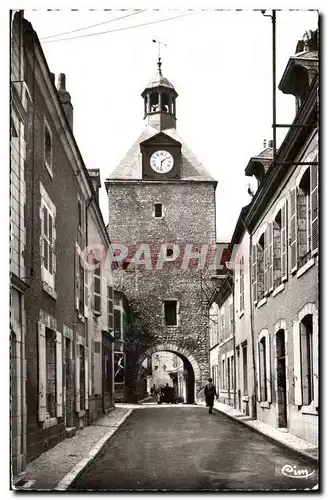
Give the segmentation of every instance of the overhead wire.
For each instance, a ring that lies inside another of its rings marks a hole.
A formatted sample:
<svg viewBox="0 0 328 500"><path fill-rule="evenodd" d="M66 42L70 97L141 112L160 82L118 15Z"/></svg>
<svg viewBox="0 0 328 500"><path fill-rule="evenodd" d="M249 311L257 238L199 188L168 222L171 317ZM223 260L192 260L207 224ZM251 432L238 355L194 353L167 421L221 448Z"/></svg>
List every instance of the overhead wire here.
<svg viewBox="0 0 328 500"><path fill-rule="evenodd" d="M65 32L55 34L40 38L41 41L51 38L77 32L80 31L85 30L96 27L101 25L106 24L124 19L141 13L146 11L148 9L142 9L144 10L139 10L135 12L116 18L105 21L92 25Z"/></svg>
<svg viewBox="0 0 328 500"><path fill-rule="evenodd" d="M185 17L192 14L194 12L188 12L188 13L163 19L157 21L153 21L146 23L142 23L142 24L125 27L120 28L112 30L108 30L101 32L92 33L83 35L79 35L74 37L63 38L55 40L46 40L42 43L52 43L71 40L93 36L101 35L103 34L117 32L141 27L168 21L183 17Z"/></svg>

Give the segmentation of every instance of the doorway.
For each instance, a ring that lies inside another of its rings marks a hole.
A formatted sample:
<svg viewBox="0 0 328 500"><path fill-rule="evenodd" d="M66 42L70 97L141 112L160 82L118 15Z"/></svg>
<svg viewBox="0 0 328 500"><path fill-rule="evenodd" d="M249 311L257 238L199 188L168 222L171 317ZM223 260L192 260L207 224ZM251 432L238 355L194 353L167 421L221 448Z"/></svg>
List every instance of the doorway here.
<svg viewBox="0 0 328 500"><path fill-rule="evenodd" d="M277 370L277 397L278 419L278 428L287 428L287 405L286 382L286 366L285 343L285 330L279 330L276 335L276 348Z"/></svg>

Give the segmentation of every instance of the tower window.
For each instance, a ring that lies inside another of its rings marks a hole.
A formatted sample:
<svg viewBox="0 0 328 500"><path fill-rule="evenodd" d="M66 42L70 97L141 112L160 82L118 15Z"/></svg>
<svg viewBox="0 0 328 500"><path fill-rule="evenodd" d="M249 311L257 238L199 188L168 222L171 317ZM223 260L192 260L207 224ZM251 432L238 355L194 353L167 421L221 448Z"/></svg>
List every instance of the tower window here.
<svg viewBox="0 0 328 500"><path fill-rule="evenodd" d="M155 203L154 206L154 214L155 218L162 218L163 216L163 205L160 203Z"/></svg>
<svg viewBox="0 0 328 500"><path fill-rule="evenodd" d="M164 309L165 325L168 326L177 326L177 301L175 300L169 300L164 302Z"/></svg>

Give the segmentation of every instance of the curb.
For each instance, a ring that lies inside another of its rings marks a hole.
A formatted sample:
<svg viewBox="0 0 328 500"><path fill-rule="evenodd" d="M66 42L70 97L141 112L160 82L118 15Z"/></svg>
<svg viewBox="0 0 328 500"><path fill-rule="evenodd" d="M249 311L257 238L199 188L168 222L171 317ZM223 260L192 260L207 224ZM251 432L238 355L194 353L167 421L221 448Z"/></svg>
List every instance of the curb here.
<svg viewBox="0 0 328 500"><path fill-rule="evenodd" d="M269 436L246 421L240 420L236 417L214 407L213 406L213 411L216 412L221 413L229 418L246 426L250 429L265 437L270 441L284 448L292 451L297 453L305 458L310 460L318 466L319 458L312 455L304 450L297 448L292 445L280 441L272 436Z"/></svg>
<svg viewBox="0 0 328 500"><path fill-rule="evenodd" d="M98 453L102 450L109 440L121 426L128 417L132 413L133 409L129 409L125 415L115 424L114 424L112 429L107 433L95 444L86 457L82 459L74 466L72 470L68 473L58 482L53 491L63 491L67 490L72 483L85 469L94 459Z"/></svg>

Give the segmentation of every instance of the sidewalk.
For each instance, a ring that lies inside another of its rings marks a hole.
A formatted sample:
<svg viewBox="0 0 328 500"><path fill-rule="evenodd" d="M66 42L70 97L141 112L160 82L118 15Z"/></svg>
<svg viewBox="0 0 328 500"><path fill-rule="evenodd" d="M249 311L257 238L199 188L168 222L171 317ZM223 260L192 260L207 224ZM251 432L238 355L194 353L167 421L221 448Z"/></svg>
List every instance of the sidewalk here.
<svg viewBox="0 0 328 500"><path fill-rule="evenodd" d="M315 461L318 461L318 447L284 430L280 430L269 425L259 420L253 420L238 410L231 407L231 406L218 402L214 402L214 409L225 414L229 417L240 422L265 436L269 439L290 449L297 452L302 455ZM203 402L199 404L206 405Z"/></svg>
<svg viewBox="0 0 328 500"><path fill-rule="evenodd" d="M65 490L77 476L88 464L96 455L131 413L133 410L130 408L115 407L111 412L105 415L82 430L77 431L75 436L71 438L67 438L56 446L43 454L35 460L29 463L25 471L13 479L13 489L22 491L43 490Z"/></svg>

